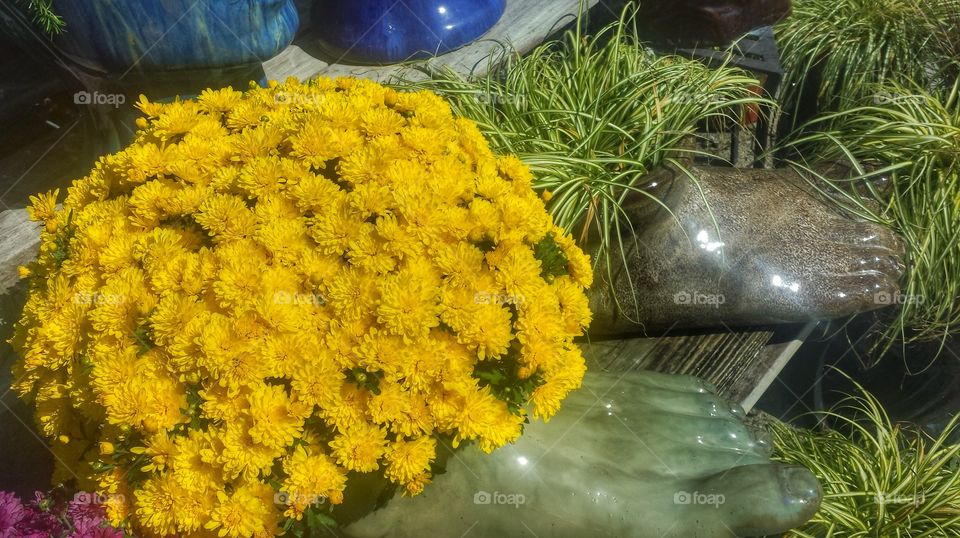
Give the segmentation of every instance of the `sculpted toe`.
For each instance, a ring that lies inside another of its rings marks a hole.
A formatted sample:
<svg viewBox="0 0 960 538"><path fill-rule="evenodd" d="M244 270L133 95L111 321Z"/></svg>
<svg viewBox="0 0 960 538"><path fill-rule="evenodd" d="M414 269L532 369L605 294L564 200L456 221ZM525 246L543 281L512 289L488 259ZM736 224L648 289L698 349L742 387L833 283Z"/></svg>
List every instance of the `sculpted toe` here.
<svg viewBox="0 0 960 538"><path fill-rule="evenodd" d="M802 467L778 464L762 464L737 467L718 474L700 484L702 494L713 494L722 501L713 506L695 506L697 515L707 518L718 518L737 536L759 536L782 533L801 525L812 517L819 508L822 496L822 490L816 477L808 470Z"/></svg>
<svg viewBox="0 0 960 538"><path fill-rule="evenodd" d="M897 276L874 269L868 269L836 277L833 286L825 286L821 291L822 317L842 317L861 312L871 311L895 304L899 300L901 287Z"/></svg>
<svg viewBox="0 0 960 538"><path fill-rule="evenodd" d="M761 457L768 458L773 454L773 442L771 434L767 431L765 429L748 426L753 443L754 449Z"/></svg>

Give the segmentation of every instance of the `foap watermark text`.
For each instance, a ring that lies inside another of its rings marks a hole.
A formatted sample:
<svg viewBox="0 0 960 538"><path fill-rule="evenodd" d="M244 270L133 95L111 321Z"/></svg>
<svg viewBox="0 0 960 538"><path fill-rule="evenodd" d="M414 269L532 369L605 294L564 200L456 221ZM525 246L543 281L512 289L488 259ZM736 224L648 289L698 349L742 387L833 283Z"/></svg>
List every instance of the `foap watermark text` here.
<svg viewBox="0 0 960 538"><path fill-rule="evenodd" d="M922 296L916 295L903 294L899 291L892 293L884 291L874 294L874 303L880 305L921 305L924 301Z"/></svg>
<svg viewBox="0 0 960 538"><path fill-rule="evenodd" d="M725 503L725 496L722 494L708 494L697 492L678 491L674 495L674 504L679 505L698 505L713 506L719 508L719 506Z"/></svg>
<svg viewBox="0 0 960 538"><path fill-rule="evenodd" d="M474 494L473 499L474 504L481 505L511 505L516 508L525 503L525 495L518 493L507 493L495 491L491 493L484 491L479 491Z"/></svg>
<svg viewBox="0 0 960 538"><path fill-rule="evenodd" d="M682 291L674 294L673 299L675 304L683 306L696 306L703 305L718 308L726 302L724 294L712 294L702 293L698 291L691 292L687 291Z"/></svg>
<svg viewBox="0 0 960 538"><path fill-rule="evenodd" d="M74 93L74 102L78 105L85 105L110 106L117 108L126 103L126 95L118 93L103 93L96 91L92 92L82 91Z"/></svg>

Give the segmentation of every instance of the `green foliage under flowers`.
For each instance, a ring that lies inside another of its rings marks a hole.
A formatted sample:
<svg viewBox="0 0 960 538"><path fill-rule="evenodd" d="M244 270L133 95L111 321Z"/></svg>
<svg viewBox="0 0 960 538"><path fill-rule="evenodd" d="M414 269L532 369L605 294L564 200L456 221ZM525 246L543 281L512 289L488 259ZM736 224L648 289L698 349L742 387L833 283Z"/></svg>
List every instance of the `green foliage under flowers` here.
<svg viewBox="0 0 960 538"><path fill-rule="evenodd" d="M955 81L951 90L933 93L897 85L888 85L876 89L893 97L877 105L868 101L861 106L819 118L806 127L809 134L792 143L805 148L804 162L794 162L797 167L808 168L810 162L839 161L852 164L858 172L854 178L842 181L821 178L823 190L849 212L859 217L890 226L905 238L907 252L905 281L894 320L881 342L884 351L896 342L944 341L960 327L960 172L960 82ZM873 180L882 176L891 178L887 188L877 189ZM872 203L866 203L860 195L863 191Z"/></svg>
<svg viewBox="0 0 960 538"><path fill-rule="evenodd" d="M944 87L956 73L955 67L960 19L960 0L795 0L792 14L775 28L781 52L781 61L785 71L780 99L783 110L788 113L796 112L801 100L801 95L808 83L816 93L816 108L822 112L841 111L868 95L881 102L887 96L875 93L877 84L889 81L904 84L915 83L927 88Z"/></svg>
<svg viewBox="0 0 960 538"><path fill-rule="evenodd" d="M541 262L541 276L548 281L552 281L555 277L568 274L568 261L562 250L556 241L554 235L550 233L534 247L534 252L535 258Z"/></svg>
<svg viewBox="0 0 960 538"><path fill-rule="evenodd" d="M822 413L818 417L833 423L833 427L820 431L800 430L774 420L770 422L776 448L774 459L787 463L805 466L818 477L824 490L824 498L819 512L809 523L784 535L790 538L926 538L960 536L960 445L949 444L948 437L957 428L960 416L955 417L935 440L912 426L893 424L878 400L857 384L858 395L848 396L831 411Z"/></svg>
<svg viewBox="0 0 960 538"><path fill-rule="evenodd" d="M522 58L510 52L507 58L492 56L489 64L504 58L505 65L481 77L467 77L448 69L426 71L428 77L412 76L396 83L402 89L429 89L449 99L456 114L475 120L496 151L518 155L535 174L535 188L552 193L548 208L558 224L574 233L583 245L588 240L596 244L595 261L611 261L610 256L620 256L625 243L634 240L634 232L621 207L631 193L645 194L641 179L656 166L673 162L685 140L704 122L738 122L744 107L767 102L751 90L759 82L741 70L725 67L711 70L701 63L674 56L658 56L641 45L631 14L635 7L627 6L621 20L589 36L579 22L558 42L546 43Z"/></svg>

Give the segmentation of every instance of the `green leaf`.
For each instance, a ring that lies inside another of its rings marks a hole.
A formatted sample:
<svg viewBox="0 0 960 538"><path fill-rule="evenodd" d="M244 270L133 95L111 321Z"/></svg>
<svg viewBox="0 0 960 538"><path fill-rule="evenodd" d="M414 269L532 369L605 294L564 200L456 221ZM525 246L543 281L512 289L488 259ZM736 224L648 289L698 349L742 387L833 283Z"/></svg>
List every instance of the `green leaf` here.
<svg viewBox="0 0 960 538"><path fill-rule="evenodd" d="M535 258L541 262L541 276L548 281L552 281L556 276L568 275L568 260L556 241L553 233L549 233L545 238L535 245L534 250Z"/></svg>
<svg viewBox="0 0 960 538"><path fill-rule="evenodd" d="M499 399L507 404L509 410L515 414L519 414L526 404L532 392L543 383L542 377L537 373L524 379L520 379L519 372L520 367L516 350L512 349L507 355L498 359L492 359L478 363L473 374L480 382L480 386L490 387L492 394Z"/></svg>
<svg viewBox="0 0 960 538"><path fill-rule="evenodd" d="M146 325L139 325L132 334L132 336L139 346L138 355L143 355L155 347L155 343L153 342L148 329Z"/></svg>
<svg viewBox="0 0 960 538"><path fill-rule="evenodd" d="M798 429L766 416L774 439L776 461L808 468L817 476L824 491L821 507L809 522L783 535L788 538L833 536L839 538L960 536L960 519L957 515L960 504L960 476L954 470L960 460L960 445L950 443L959 431L960 415L954 416L936 439L930 438L913 425L902 426L894 424L878 400L855 381L857 393L848 396L830 411L815 413L818 423L831 425L818 431Z"/></svg>
<svg viewBox="0 0 960 538"><path fill-rule="evenodd" d="M304 519L307 532L306 536L315 537L324 536L330 534L330 529L334 529L338 526L336 522L326 511L325 507L320 507L312 506L306 509Z"/></svg>
<svg viewBox="0 0 960 538"><path fill-rule="evenodd" d="M499 386L503 383L506 378L501 372L493 370L495 371L481 371L477 373L479 379L485 382L490 385Z"/></svg>
<svg viewBox="0 0 960 538"><path fill-rule="evenodd" d="M62 17L54 12L52 6L52 0L16 0L20 5L25 6L28 12L36 24L42 28L48 35L54 35L63 32L66 24Z"/></svg>

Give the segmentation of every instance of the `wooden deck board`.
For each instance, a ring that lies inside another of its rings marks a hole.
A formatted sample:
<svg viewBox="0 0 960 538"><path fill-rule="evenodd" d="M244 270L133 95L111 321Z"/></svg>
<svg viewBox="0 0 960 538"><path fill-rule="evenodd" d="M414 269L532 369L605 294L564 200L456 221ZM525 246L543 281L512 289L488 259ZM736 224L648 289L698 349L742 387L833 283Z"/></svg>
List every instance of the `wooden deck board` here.
<svg viewBox="0 0 960 538"><path fill-rule="evenodd" d="M0 300L5 292L19 281L17 267L25 263L34 257L39 243L39 225L28 219L26 209L0 211Z"/></svg>

